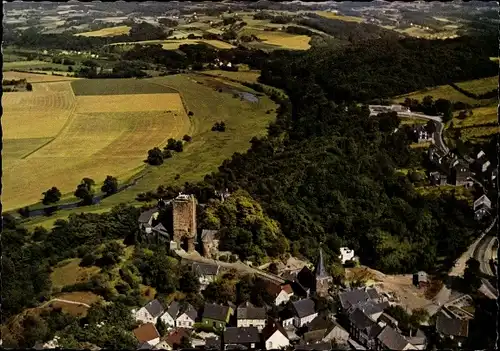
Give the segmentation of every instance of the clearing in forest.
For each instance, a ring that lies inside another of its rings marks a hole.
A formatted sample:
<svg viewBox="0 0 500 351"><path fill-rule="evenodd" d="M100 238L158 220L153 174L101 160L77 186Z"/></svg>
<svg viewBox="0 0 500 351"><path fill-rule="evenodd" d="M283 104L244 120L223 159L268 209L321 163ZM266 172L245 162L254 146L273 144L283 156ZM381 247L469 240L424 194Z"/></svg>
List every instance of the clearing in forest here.
<svg viewBox="0 0 500 351"><path fill-rule="evenodd" d="M298 50L307 50L311 47L309 43L311 39L308 35L300 35L292 34L282 31L267 31L254 29L250 29L244 28L240 33L240 35L245 35L249 36L254 35L261 40L260 44L266 44L269 45L275 46L281 49ZM255 42L250 43L253 44L258 44L260 43Z"/></svg>

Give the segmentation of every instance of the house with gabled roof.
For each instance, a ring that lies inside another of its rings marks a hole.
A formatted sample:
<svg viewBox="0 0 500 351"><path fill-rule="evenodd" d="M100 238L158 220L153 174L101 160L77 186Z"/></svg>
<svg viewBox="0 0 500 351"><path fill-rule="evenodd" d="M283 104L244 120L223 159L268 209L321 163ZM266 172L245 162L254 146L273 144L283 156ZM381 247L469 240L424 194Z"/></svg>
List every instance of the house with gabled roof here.
<svg viewBox="0 0 500 351"><path fill-rule="evenodd" d="M179 312L180 308L180 303L177 301L173 301L169 306L167 310L162 314L160 318L165 325L170 328L172 328L176 326L175 322Z"/></svg>
<svg viewBox="0 0 500 351"><path fill-rule="evenodd" d="M265 288L269 295L273 297L275 306L279 306L285 303L287 303L294 294L293 290L290 284L285 284L279 285L273 282L268 281L266 284Z"/></svg>
<svg viewBox="0 0 500 351"><path fill-rule="evenodd" d="M176 327L181 328L191 329L194 328L194 325L198 315L198 314L197 310L190 304L188 303L183 306L182 305L177 317L175 320L175 323Z"/></svg>
<svg viewBox="0 0 500 351"><path fill-rule="evenodd" d="M224 332L222 337L223 345L223 350L234 349L260 349L261 340L260 333L256 327L228 327Z"/></svg>
<svg viewBox="0 0 500 351"><path fill-rule="evenodd" d="M280 323L274 320L268 320L266 325L262 331L262 337L265 349L270 350L282 349L287 348L290 344L290 340L289 340L287 332Z"/></svg>
<svg viewBox="0 0 500 351"><path fill-rule="evenodd" d="M198 277L200 285L200 290L204 290L210 283L215 281L220 272L220 266L217 264L211 264L195 262L191 266L193 273Z"/></svg>
<svg viewBox="0 0 500 351"><path fill-rule="evenodd" d="M365 304L368 302L372 302L376 304L383 302L382 296L380 296L375 288L360 288L343 292L339 294L340 301L343 311L347 313L352 312L354 308L361 304Z"/></svg>
<svg viewBox="0 0 500 351"><path fill-rule="evenodd" d="M132 310L132 313L136 321L139 321L143 323L151 323L156 324L157 320L164 313L164 309L161 303L156 299L151 301L147 304L138 310Z"/></svg>
<svg viewBox="0 0 500 351"><path fill-rule="evenodd" d="M208 327L212 327L219 330L224 330L229 322L230 318L234 313L233 307L225 306L216 304L206 303L204 309L202 319L202 324Z"/></svg>
<svg viewBox="0 0 500 351"><path fill-rule="evenodd" d="M476 220L480 220L485 216L488 214L491 209L491 201L487 196L483 194L483 195L476 200L475 200L473 205L473 209L475 213L474 215Z"/></svg>
<svg viewBox="0 0 500 351"><path fill-rule="evenodd" d="M385 326L380 333L376 336L376 350L416 350L416 348L412 345L399 333L390 326Z"/></svg>
<svg viewBox="0 0 500 351"><path fill-rule="evenodd" d="M316 318L318 314L315 309L315 304L313 300L308 298L293 302L292 304L295 314L294 319L294 323L295 327L299 328L312 322Z"/></svg>
<svg viewBox="0 0 500 351"><path fill-rule="evenodd" d="M334 341L338 344L346 344L349 337L349 333L336 322L332 319L321 316L317 316L308 326L308 330L303 336L303 341L308 344L314 343L325 342L330 342Z"/></svg>
<svg viewBox="0 0 500 351"><path fill-rule="evenodd" d="M263 307L256 307L248 301L238 306L236 313L237 327L256 327L260 331L263 329L266 323L266 309Z"/></svg>
<svg viewBox="0 0 500 351"><path fill-rule="evenodd" d="M216 257L218 253L219 241L217 237L218 231L219 230L213 230L203 229L201 234L202 250L203 248L202 253L204 257L211 258Z"/></svg>
<svg viewBox="0 0 500 351"><path fill-rule="evenodd" d="M149 348L148 345L152 347L160 342L160 336L154 324L152 323L145 323L133 330L133 333L137 339L139 344L139 348Z"/></svg>
<svg viewBox="0 0 500 351"><path fill-rule="evenodd" d="M148 234L152 232L153 224L157 219L159 214L159 211L156 207L145 211L141 213L138 219L139 225L139 229L143 232Z"/></svg>
<svg viewBox="0 0 500 351"><path fill-rule="evenodd" d="M375 348L376 344L375 340L377 336L382 330L383 328L359 309L355 308L353 312L349 314L348 318L349 322L349 333L353 339L360 343L361 345L370 349Z"/></svg>
<svg viewBox="0 0 500 351"><path fill-rule="evenodd" d="M442 338L447 337L452 340L456 340L459 347L462 344L468 336L469 328L469 322L467 319L463 319L453 318L446 316L443 312L439 312L436 321L436 331Z"/></svg>

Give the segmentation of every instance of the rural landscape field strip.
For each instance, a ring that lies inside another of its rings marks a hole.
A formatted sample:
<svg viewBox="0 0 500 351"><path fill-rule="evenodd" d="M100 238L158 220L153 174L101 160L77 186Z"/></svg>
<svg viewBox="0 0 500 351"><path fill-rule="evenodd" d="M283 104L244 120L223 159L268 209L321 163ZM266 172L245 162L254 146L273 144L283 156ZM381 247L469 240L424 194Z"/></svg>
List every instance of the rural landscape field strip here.
<svg viewBox="0 0 500 351"><path fill-rule="evenodd" d="M100 183L108 174L118 177L129 175L130 170L142 165L149 149L155 146L164 146L169 138L179 139L189 131L190 123L178 93L172 93L172 89L154 84L143 83L148 91L166 91L170 93L136 94L130 93L133 88L141 92L140 83L124 80L123 84L126 94L119 94L120 81L102 85L95 81L83 80L78 82L76 93L85 93L75 97L69 82L59 83L35 83L33 86L54 84L54 90L48 86L36 88L37 92L15 93L20 95L7 98L6 111L7 117L4 126L8 150L15 150L16 145L25 145L21 152L10 152L10 157L5 163L10 173L4 177L3 206L7 210L39 202L42 192L53 186L57 186L63 194L73 191L83 177L90 177ZM32 135L23 135L24 124L18 124L20 118L38 118L41 112L47 115L43 122L50 126ZM88 95L93 92L101 95ZM23 142L27 137L31 140Z"/></svg>

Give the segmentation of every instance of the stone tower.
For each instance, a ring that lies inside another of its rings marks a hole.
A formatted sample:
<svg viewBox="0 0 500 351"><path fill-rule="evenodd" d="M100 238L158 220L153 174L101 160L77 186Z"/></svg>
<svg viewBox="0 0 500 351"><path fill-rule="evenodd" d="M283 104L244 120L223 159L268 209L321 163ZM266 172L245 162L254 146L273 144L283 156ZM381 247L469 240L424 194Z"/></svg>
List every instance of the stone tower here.
<svg viewBox="0 0 500 351"><path fill-rule="evenodd" d="M192 195L179 194L172 202L173 212L173 239L179 247L187 246L187 251L191 252L195 250L195 240L197 232L196 219L196 198Z"/></svg>
<svg viewBox="0 0 500 351"><path fill-rule="evenodd" d="M329 295L328 291L333 280L333 279L327 272L324 265L322 249L320 246L319 253L319 259L315 271L315 277L316 281L315 288L317 296L325 297Z"/></svg>

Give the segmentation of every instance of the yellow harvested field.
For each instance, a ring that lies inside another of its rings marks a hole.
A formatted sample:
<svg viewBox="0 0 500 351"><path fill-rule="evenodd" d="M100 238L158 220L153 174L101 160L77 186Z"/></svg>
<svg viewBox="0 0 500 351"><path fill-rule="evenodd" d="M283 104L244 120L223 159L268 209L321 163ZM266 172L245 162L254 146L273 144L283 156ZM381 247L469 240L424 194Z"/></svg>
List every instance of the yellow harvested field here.
<svg viewBox="0 0 500 351"><path fill-rule="evenodd" d="M119 26L115 27L105 28L99 30L81 33L75 34L75 36L94 37L110 37L125 34L129 34L131 27L129 26Z"/></svg>
<svg viewBox="0 0 500 351"><path fill-rule="evenodd" d="M7 72L3 72L3 79L9 80L16 79L25 79L29 82L33 83L42 82L52 82L67 81L81 79L77 78L65 76L56 76L44 74L38 74L23 72L5 71ZM4 93L4 95L6 94L8 93Z"/></svg>
<svg viewBox="0 0 500 351"><path fill-rule="evenodd" d="M455 127L463 127L479 125L489 123L493 123L497 122L497 106L490 106L488 107L484 107L472 109L472 115L462 120L457 118L456 117L453 121Z"/></svg>
<svg viewBox="0 0 500 351"><path fill-rule="evenodd" d="M63 194L72 193L83 177L90 177L100 184L108 174L117 177L122 181L130 178L130 171L144 165L148 150L156 146L163 147L171 137L178 139L189 132L190 121L183 107L180 95L176 93L86 96L74 96L69 82L33 83L33 92L5 93L3 99L4 114L2 118L5 156L3 166L3 182L2 204L7 211L39 202L43 192L53 186L57 186Z"/></svg>
<svg viewBox="0 0 500 351"><path fill-rule="evenodd" d="M355 22L359 23L364 21L362 17L347 16L339 15L333 12L325 11L316 11L317 14L323 17L331 19L335 19L345 21L351 22Z"/></svg>
<svg viewBox="0 0 500 351"><path fill-rule="evenodd" d="M260 77L260 71L240 71L236 72L219 70L208 70L203 72L203 73L215 76L225 77L243 82L249 82L256 83L258 80L259 75Z"/></svg>
<svg viewBox="0 0 500 351"><path fill-rule="evenodd" d="M115 112L130 112L153 111L181 111L183 107L180 95L176 93L162 93L158 94L137 94L115 95L87 96L80 96L76 97L77 104L75 113Z"/></svg>
<svg viewBox="0 0 500 351"><path fill-rule="evenodd" d="M277 46L292 50L307 50L311 47L309 43L311 39L309 36L303 35L296 35L288 33L281 31L268 31L249 29L244 29L242 34L247 35L254 35L263 41L263 43Z"/></svg>

